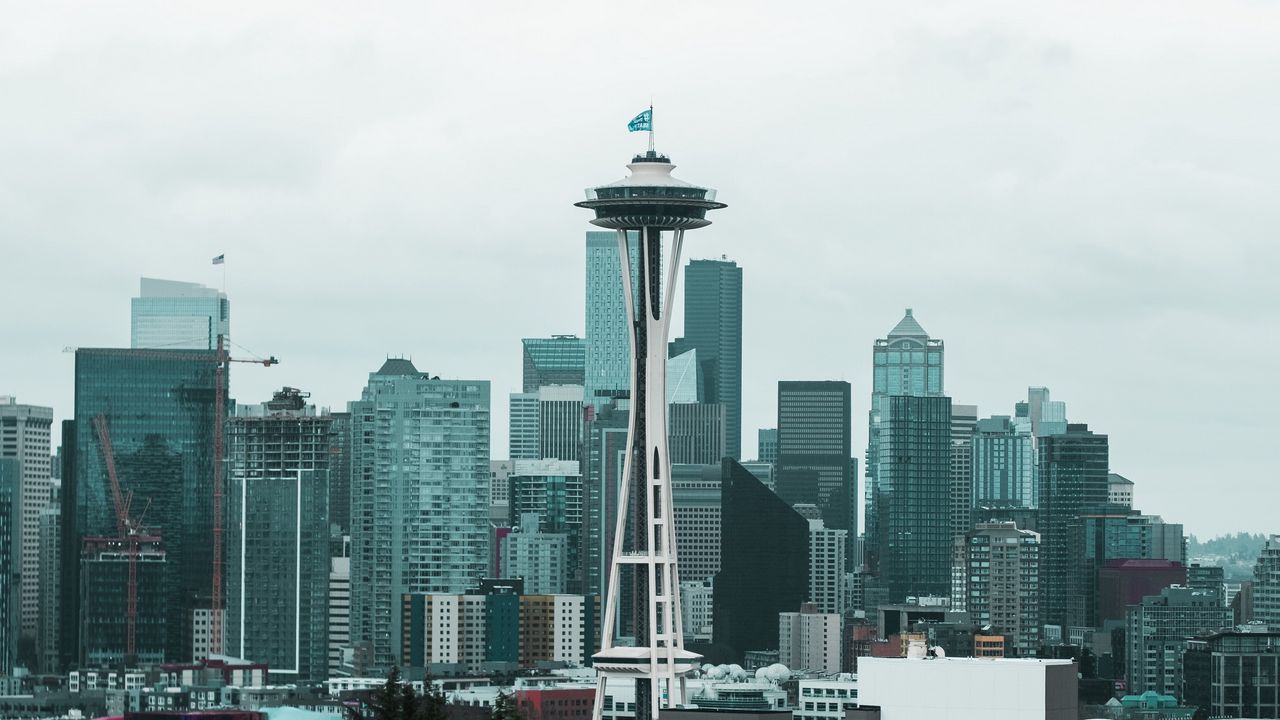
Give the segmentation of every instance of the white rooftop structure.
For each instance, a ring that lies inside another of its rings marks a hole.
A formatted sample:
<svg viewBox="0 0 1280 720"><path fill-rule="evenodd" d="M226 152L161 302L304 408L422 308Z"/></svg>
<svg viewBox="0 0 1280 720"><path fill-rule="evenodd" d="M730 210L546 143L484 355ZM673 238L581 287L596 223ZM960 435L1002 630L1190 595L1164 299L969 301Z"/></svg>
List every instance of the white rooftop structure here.
<svg viewBox="0 0 1280 720"><path fill-rule="evenodd" d="M918 659L860 657L858 664L857 686L860 706L879 706L882 720L1025 720L1033 718L1048 720L1078 720L1077 698L1078 672L1076 664L1069 660L982 658L924 658Z"/></svg>

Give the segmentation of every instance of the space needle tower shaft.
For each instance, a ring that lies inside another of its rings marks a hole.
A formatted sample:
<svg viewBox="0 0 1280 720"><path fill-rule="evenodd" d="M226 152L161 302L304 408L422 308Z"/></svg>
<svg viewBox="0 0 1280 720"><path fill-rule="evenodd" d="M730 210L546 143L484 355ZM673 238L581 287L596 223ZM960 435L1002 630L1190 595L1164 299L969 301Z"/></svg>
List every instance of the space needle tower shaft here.
<svg viewBox="0 0 1280 720"><path fill-rule="evenodd" d="M592 225L616 231L632 350L630 411L627 449L617 503L617 516L602 628L602 649L592 658L599 677L592 718L601 720L609 678L635 681L636 720L656 720L660 707L684 704L686 675L698 666L700 655L684 650L668 447L666 392L666 364L671 312L685 231L710 225L706 211L726 207L715 200L715 190L690 184L673 177L670 159L651 149L629 163L630 176L620 181L587 190L587 199L575 205L595 211ZM634 644L623 645L617 637L620 581L624 572L632 579ZM639 267L631 268L631 244L635 243Z"/></svg>

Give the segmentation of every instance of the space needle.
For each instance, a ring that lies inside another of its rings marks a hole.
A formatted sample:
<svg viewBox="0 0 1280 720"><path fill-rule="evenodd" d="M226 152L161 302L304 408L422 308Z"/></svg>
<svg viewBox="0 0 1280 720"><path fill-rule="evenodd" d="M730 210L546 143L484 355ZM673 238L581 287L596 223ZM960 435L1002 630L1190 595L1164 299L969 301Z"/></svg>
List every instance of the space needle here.
<svg viewBox="0 0 1280 720"><path fill-rule="evenodd" d="M627 449L617 503L618 509L602 627L601 650L592 657L598 678L592 720L601 720L608 680L634 680L636 720L657 720L660 707L685 703L687 673L697 668L701 655L684 650L668 447L666 375L670 318L685 231L708 226L707 211L727 207L715 200L716 190L675 179L671 159L653 150L652 107L630 123L629 130L649 130L649 150L632 158L627 178L586 190L587 199L574 205L594 211L593 225L616 231L626 312L631 321L631 392ZM627 571L633 580L634 645L617 645L620 575ZM637 243L636 284L632 287L631 243ZM669 243L667 272L663 273L664 244ZM629 531L631 541L624 551L624 541Z"/></svg>

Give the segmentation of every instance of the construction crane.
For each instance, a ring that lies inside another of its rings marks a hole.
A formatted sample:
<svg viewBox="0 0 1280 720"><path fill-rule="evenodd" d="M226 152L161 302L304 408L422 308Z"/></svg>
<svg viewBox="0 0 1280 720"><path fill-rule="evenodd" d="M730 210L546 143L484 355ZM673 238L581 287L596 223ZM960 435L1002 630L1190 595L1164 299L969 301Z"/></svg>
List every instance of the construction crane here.
<svg viewBox="0 0 1280 720"><path fill-rule="evenodd" d="M212 354L178 350L148 349L94 349L94 353L126 355L130 357L153 357L162 359L215 364L215 403L212 498L212 555L210 636L210 654L220 654L222 650L222 610L223 484L222 465L224 450L224 436L226 419L227 367L232 362L254 364L270 367L280 363L274 355L264 359L232 358L225 347L225 337L220 334L217 338L216 351ZM63 352L74 352L76 348L67 347Z"/></svg>
<svg viewBox="0 0 1280 720"><path fill-rule="evenodd" d="M101 450L109 482L114 507L119 541L125 552L128 564L125 658L126 664L132 662L136 655L137 583L137 564L142 544L152 545L159 542L159 536L147 534L142 525L142 517L134 518L130 515L132 500L132 492L126 497L122 491L116 470L113 449L106 415L100 414L94 417L93 423Z"/></svg>

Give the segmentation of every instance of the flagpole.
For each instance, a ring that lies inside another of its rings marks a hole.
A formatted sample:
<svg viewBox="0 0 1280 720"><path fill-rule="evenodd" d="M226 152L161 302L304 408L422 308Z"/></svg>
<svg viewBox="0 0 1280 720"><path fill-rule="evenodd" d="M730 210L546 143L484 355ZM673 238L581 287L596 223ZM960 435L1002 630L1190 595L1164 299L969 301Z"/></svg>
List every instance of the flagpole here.
<svg viewBox="0 0 1280 720"><path fill-rule="evenodd" d="M652 153L655 148L654 140L653 109L652 101L649 110L650 119L649 126L649 146L648 150Z"/></svg>

